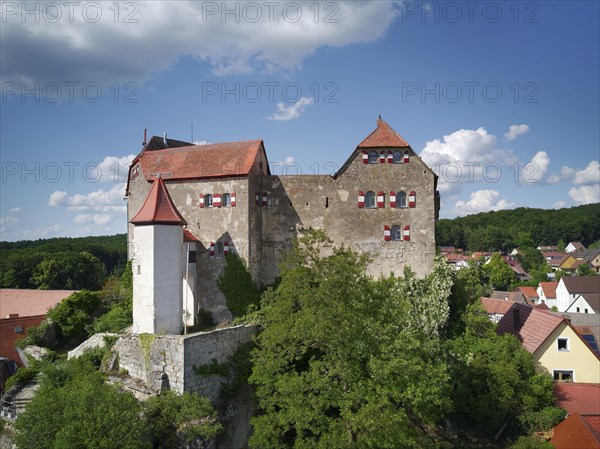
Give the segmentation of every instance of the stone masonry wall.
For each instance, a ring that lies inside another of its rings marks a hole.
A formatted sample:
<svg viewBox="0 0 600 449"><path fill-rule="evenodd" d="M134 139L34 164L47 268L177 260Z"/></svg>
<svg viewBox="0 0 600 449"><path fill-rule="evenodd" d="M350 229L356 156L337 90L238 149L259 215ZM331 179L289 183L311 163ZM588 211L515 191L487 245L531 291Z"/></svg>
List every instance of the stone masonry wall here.
<svg viewBox="0 0 600 449"><path fill-rule="evenodd" d="M233 327L187 335L163 335L135 334L122 336L112 349L119 354L119 368L127 370L130 376L141 380L157 394L168 383L169 388L178 393L193 392L206 396L213 401L217 399L223 378L216 375L198 376L192 366L210 364L213 359L220 363L227 362L228 357L241 345L257 334L257 326L240 325Z"/></svg>

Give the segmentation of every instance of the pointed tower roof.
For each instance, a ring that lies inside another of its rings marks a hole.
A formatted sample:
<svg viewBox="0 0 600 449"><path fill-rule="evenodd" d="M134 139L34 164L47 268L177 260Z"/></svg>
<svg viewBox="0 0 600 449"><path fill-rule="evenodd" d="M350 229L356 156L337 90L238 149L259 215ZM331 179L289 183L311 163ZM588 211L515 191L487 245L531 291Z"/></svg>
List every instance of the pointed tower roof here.
<svg viewBox="0 0 600 449"><path fill-rule="evenodd" d="M410 147L409 143L395 131L379 116L377 120L377 128L358 145L358 148L389 147Z"/></svg>
<svg viewBox="0 0 600 449"><path fill-rule="evenodd" d="M161 177L157 176L142 207L129 223L136 225L148 225L152 224L175 225L187 225L187 223L175 206Z"/></svg>

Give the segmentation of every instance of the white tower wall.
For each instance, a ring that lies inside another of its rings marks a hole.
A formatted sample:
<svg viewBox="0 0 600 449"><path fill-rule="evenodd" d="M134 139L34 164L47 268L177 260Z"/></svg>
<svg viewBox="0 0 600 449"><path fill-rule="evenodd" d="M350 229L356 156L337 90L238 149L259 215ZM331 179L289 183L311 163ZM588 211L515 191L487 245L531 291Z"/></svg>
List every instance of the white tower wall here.
<svg viewBox="0 0 600 449"><path fill-rule="evenodd" d="M183 322L182 291L182 282L183 262L181 258L183 241L183 230L181 226L173 225L145 225L135 227L134 236L135 247L137 251L133 261L133 287L134 291L133 312L134 331L140 333L163 334L181 334Z"/></svg>

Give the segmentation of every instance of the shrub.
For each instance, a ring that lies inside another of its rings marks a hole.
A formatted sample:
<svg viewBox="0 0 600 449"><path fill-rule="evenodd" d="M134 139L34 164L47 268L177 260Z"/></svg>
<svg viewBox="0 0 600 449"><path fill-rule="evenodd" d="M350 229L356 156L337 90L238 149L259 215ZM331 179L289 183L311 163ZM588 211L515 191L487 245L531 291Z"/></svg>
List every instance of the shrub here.
<svg viewBox="0 0 600 449"><path fill-rule="evenodd" d="M217 285L226 298L227 306L234 318L244 316L250 305L258 305L260 300L260 292L254 283L244 261L236 254L230 253L226 255L226 266L223 273L219 277L217 281Z"/></svg>

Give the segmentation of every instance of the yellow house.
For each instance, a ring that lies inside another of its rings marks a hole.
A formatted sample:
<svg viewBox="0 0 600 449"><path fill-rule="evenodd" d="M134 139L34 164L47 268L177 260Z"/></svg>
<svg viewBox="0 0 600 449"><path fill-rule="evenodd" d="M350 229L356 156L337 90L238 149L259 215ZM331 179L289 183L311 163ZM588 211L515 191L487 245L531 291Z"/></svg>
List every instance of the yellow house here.
<svg viewBox="0 0 600 449"><path fill-rule="evenodd" d="M600 383L600 357L577 333L568 320L561 316L523 304L515 303L499 322L497 330L499 334L510 333L516 336L522 343L525 349L532 353L536 361L558 382L596 383Z"/></svg>

